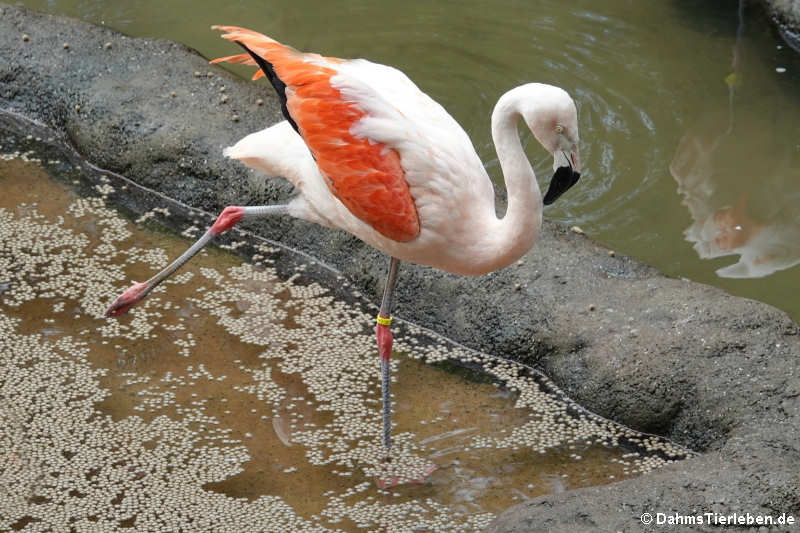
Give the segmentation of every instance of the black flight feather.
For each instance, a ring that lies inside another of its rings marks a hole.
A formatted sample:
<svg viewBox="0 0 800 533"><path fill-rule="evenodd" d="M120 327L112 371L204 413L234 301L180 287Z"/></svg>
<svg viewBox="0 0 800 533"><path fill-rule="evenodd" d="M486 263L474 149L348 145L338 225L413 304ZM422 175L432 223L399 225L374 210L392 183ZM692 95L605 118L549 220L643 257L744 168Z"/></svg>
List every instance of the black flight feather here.
<svg viewBox="0 0 800 533"><path fill-rule="evenodd" d="M275 90L279 99L282 113L296 132L300 134L298 126L290 114L287 107L286 84L277 76L271 63L270 63L263 58L256 54L243 44L237 41L237 42L255 61L260 68L264 73Z"/></svg>

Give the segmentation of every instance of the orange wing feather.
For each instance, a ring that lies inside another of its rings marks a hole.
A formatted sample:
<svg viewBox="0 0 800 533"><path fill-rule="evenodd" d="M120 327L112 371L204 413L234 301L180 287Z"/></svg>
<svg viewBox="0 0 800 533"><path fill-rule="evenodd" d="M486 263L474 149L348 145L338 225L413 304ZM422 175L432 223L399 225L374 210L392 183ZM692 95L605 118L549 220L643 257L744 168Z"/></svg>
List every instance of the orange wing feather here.
<svg viewBox="0 0 800 533"><path fill-rule="evenodd" d="M331 85L330 78L337 74L335 67L342 59L302 53L254 31L230 26L213 26L227 32L221 36L231 41L239 42L271 64L278 78L286 85L287 109L314 157L332 192L354 215L388 238L402 242L410 241L419 234L419 218L406 180L398 151L364 137L356 137L351 132L352 126L367 114L354 102L345 100L339 91ZM247 53L212 60L213 63L224 61L252 65L257 64ZM252 79L264 76L260 68Z"/></svg>

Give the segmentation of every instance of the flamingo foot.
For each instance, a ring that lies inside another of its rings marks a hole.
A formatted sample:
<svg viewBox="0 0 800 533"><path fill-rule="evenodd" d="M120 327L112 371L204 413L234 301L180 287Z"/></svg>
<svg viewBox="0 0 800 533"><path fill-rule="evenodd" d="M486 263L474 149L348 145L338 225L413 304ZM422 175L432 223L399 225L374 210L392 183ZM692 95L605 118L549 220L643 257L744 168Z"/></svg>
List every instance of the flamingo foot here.
<svg viewBox="0 0 800 533"><path fill-rule="evenodd" d="M421 484L425 483L428 476L438 469L437 465L433 463L427 463L419 474L413 478L409 478L398 475L393 475L387 472L376 479L376 484L380 489L385 490L403 484Z"/></svg>
<svg viewBox="0 0 800 533"><path fill-rule="evenodd" d="M132 307L145 297L147 293L147 283L141 282L143 283L135 283L118 297L109 307L106 312L106 317L116 317L125 314Z"/></svg>

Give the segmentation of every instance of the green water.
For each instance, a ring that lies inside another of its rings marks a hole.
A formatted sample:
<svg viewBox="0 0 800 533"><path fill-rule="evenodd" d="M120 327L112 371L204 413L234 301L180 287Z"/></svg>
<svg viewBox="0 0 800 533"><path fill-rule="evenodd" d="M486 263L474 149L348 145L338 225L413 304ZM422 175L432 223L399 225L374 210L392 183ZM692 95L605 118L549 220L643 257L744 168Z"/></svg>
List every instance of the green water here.
<svg viewBox="0 0 800 533"><path fill-rule="evenodd" d="M800 57L777 37L757 3L666 1L597 0L521 2L415 2L357 1L340 3L306 0L291 2L160 2L46 1L26 0L22 5L90 20L136 36L163 37L184 42L210 58L233 53L230 46L207 28L212 24L235 24L252 28L302 49L342 57L362 57L399 67L452 113L471 136L478 152L494 177L501 180L489 132L489 118L494 102L505 90L527 81L542 81L562 86L575 97L580 115L584 180L546 213L546 217L581 226L588 235L621 253L632 255L671 274L719 286L730 292L768 302L800 318L800 265L800 184ZM547 178L551 163L528 135L529 152L540 177Z"/></svg>

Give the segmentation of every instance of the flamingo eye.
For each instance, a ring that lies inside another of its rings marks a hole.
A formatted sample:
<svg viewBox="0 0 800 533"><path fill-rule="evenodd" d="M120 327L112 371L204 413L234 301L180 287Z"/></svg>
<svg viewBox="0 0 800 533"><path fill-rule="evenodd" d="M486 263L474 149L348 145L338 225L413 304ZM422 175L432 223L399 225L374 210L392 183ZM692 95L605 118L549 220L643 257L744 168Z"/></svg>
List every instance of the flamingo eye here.
<svg viewBox="0 0 800 533"><path fill-rule="evenodd" d="M555 127L555 129L556 133L561 134L564 132L564 128L563 125L559 124L558 123Z"/></svg>

